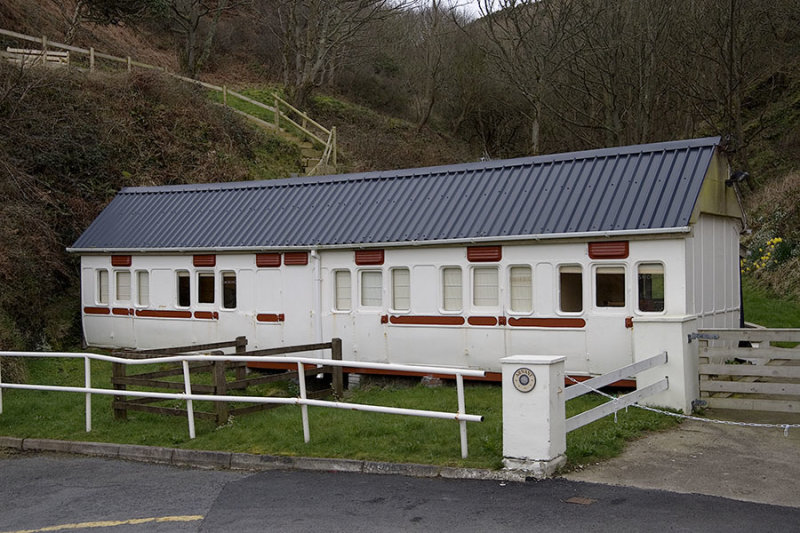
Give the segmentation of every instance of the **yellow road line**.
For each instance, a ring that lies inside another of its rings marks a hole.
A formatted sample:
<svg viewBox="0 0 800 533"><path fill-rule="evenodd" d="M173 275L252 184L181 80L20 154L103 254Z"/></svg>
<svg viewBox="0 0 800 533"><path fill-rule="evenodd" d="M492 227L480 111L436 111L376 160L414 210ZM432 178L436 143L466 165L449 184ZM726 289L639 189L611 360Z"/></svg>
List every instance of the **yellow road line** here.
<svg viewBox="0 0 800 533"><path fill-rule="evenodd" d="M203 515L189 515L187 516L172 516L143 518L115 521L99 521L48 526L43 528L1 532L0 533L38 533L89 528L94 528L113 527L125 525L135 525L151 523L178 522L189 522L203 520Z"/></svg>

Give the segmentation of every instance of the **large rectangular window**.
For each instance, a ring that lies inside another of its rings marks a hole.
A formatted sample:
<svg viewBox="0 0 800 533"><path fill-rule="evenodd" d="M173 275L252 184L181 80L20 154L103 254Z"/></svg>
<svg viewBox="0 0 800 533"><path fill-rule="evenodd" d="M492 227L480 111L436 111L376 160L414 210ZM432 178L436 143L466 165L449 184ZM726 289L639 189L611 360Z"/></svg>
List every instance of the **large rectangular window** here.
<svg viewBox="0 0 800 533"><path fill-rule="evenodd" d="M560 310L563 312L580 312L583 310L582 295L582 267L578 265L564 265L559 268L559 278Z"/></svg>
<svg viewBox="0 0 800 533"><path fill-rule="evenodd" d="M475 267L473 270L473 305L477 307L495 307L499 305L499 296L498 269L495 267Z"/></svg>
<svg viewBox="0 0 800 533"><path fill-rule="evenodd" d="M213 304L215 301L215 274L208 272L198 273L198 303L209 303Z"/></svg>
<svg viewBox="0 0 800 533"><path fill-rule="evenodd" d="M460 311L463 305L462 292L462 273L460 267L447 267L442 269L442 283L443 309L446 311Z"/></svg>
<svg viewBox="0 0 800 533"><path fill-rule="evenodd" d="M335 298L334 309L338 311L347 311L351 310L352 304L351 299L352 290L351 273L347 270L339 270L335 272Z"/></svg>
<svg viewBox="0 0 800 533"><path fill-rule="evenodd" d="M98 303L103 304L109 304L109 275L108 271L103 269L97 271L97 288L96 299Z"/></svg>
<svg viewBox="0 0 800 533"><path fill-rule="evenodd" d="M115 299L118 301L129 301L131 298L131 273L128 271L115 271Z"/></svg>
<svg viewBox="0 0 800 533"><path fill-rule="evenodd" d="M222 307L225 309L235 309L237 306L237 281L235 272L222 272Z"/></svg>
<svg viewBox="0 0 800 533"><path fill-rule="evenodd" d="M410 309L410 271L406 268L396 268L392 270L392 309L405 311Z"/></svg>
<svg viewBox="0 0 800 533"><path fill-rule="evenodd" d="M530 313L532 310L532 269L528 266L516 266L510 268L510 308L512 312L519 313Z"/></svg>
<svg viewBox="0 0 800 533"><path fill-rule="evenodd" d="M625 307L625 268L622 266L597 266L595 272L595 299L597 307Z"/></svg>
<svg viewBox="0 0 800 533"><path fill-rule="evenodd" d="M368 307L382 307L382 271L361 271L361 306Z"/></svg>
<svg viewBox="0 0 800 533"><path fill-rule="evenodd" d="M148 306L150 302L149 273L148 271L137 271L136 275L137 289L137 303L141 306Z"/></svg>
<svg viewBox="0 0 800 533"><path fill-rule="evenodd" d="M190 276L188 271L179 271L176 273L177 285L177 305L180 307L189 307L191 302L190 297Z"/></svg>
<svg viewBox="0 0 800 533"><path fill-rule="evenodd" d="M664 265L657 263L645 263L638 266L638 292L639 310L645 312L660 312L664 311Z"/></svg>

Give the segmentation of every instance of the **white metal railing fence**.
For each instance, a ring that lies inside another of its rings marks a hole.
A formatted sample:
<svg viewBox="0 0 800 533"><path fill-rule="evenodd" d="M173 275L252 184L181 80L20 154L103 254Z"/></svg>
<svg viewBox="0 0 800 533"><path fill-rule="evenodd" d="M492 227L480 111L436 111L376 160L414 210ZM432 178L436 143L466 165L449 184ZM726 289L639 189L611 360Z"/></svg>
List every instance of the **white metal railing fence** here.
<svg viewBox="0 0 800 533"><path fill-rule="evenodd" d="M614 400L566 419L566 432L572 431L651 396L668 389L669 385L667 376L663 379L650 385L616 398ZM663 352L657 355L620 368L603 375L584 381L579 381L569 378L574 384L566 388L564 396L565 401L578 397L618 381L635 375L641 372L667 363L667 352Z"/></svg>
<svg viewBox="0 0 800 533"><path fill-rule="evenodd" d="M281 122L287 122L303 134L324 147L322 157L319 162L308 174L312 175L329 165L335 168L337 164L337 139L335 127L329 129L314 120L307 114L294 107L274 92L272 96L274 107L241 94L224 86L220 86L185 77L169 71L165 68L133 60L130 56L120 57L98 52L92 46L88 49L51 41L46 36L36 37L0 28L0 34L20 40L37 43L41 48L41 57L48 57L48 48L56 48L77 53L88 57L90 71L94 71L97 58L121 64L130 72L133 67L160 71L179 80L190 83L221 93L224 106L228 106L228 95L272 113L274 118L274 126L279 129L284 129ZM243 111L235 110L260 123L265 122ZM293 113L299 120L291 118Z"/></svg>
<svg viewBox="0 0 800 533"><path fill-rule="evenodd" d="M84 387L6 383L2 382L2 371L0 366L0 415L3 411L2 389L13 389L85 393L85 412L86 432L91 431L92 424L91 401L92 394L178 400L186 401L190 439L195 437L193 401L270 403L274 404L297 405L301 407L304 438L305 442L310 442L310 432L308 416L308 406L323 407L441 419L455 420L459 422L462 457L467 458L468 452L466 422L483 422L483 416L466 414L463 377L484 377L484 371L453 368L362 362L287 356L277 357L262 357L221 355L184 355L142 359L129 359L90 353L54 352L24 352L6 351L0 353L0 357L23 357L42 358L47 357L84 359ZM335 366L390 371L400 371L455 376L458 399L458 409L456 413L309 399L306 395L305 365L322 366ZM192 394L188 363L197 361L262 362L296 363L298 368L299 396L293 398L253 396L228 396L201 394ZM184 393L173 393L95 388L91 386L91 360L134 365L181 362L183 367Z"/></svg>

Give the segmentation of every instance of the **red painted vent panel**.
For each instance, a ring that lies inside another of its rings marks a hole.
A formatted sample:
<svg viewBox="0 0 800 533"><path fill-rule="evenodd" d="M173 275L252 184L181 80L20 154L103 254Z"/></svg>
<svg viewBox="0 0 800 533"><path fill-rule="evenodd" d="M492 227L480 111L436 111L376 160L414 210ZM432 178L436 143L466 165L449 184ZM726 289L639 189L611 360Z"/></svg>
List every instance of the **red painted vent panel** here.
<svg viewBox="0 0 800 533"><path fill-rule="evenodd" d="M308 265L308 252L288 252L284 254L284 265L290 266L297 265Z"/></svg>
<svg viewBox="0 0 800 533"><path fill-rule="evenodd" d="M130 267L132 263L132 257L129 255L115 255L111 257L111 262L112 266L117 267Z"/></svg>
<svg viewBox="0 0 800 533"><path fill-rule="evenodd" d="M281 264L281 253L260 253L256 255L256 263L257 267L279 267Z"/></svg>
<svg viewBox="0 0 800 533"><path fill-rule="evenodd" d="M592 259L626 259L629 255L629 241L609 241L607 242L595 242L589 243L589 257Z"/></svg>
<svg viewBox="0 0 800 533"><path fill-rule="evenodd" d="M383 248L378 250L359 250L355 251L355 264L360 266L369 265L384 265L384 252Z"/></svg>
<svg viewBox="0 0 800 533"><path fill-rule="evenodd" d="M214 267L216 264L216 255L212 254L206 255L193 255L193 265L196 267Z"/></svg>
<svg viewBox="0 0 800 533"><path fill-rule="evenodd" d="M468 261L473 262L496 262L501 260L502 256L502 246L477 246L475 247L468 247L467 254Z"/></svg>

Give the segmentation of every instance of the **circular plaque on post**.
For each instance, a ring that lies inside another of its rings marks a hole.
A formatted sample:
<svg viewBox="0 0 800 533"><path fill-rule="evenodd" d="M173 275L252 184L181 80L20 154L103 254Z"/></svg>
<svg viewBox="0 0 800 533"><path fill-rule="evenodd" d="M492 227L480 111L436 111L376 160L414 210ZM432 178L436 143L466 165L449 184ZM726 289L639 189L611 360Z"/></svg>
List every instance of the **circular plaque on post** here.
<svg viewBox="0 0 800 533"><path fill-rule="evenodd" d="M529 368L522 367L515 371L512 378L514 386L518 391L525 393L529 392L534 389L536 382L535 374Z"/></svg>

